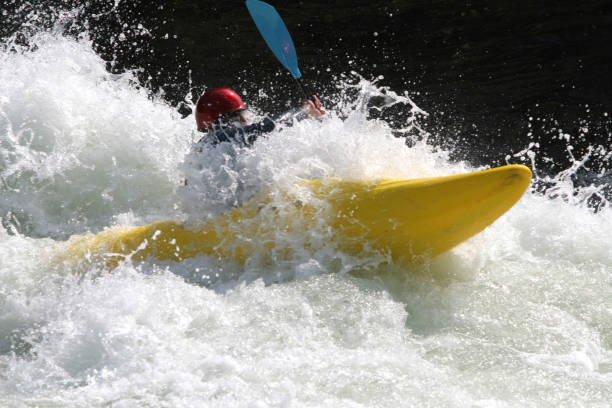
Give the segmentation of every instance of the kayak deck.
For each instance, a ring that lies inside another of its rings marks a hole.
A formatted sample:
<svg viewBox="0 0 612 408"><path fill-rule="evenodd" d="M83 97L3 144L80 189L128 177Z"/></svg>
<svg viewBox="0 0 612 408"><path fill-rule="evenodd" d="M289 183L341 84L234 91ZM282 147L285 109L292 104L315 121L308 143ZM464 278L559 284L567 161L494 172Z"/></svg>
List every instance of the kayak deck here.
<svg viewBox="0 0 612 408"><path fill-rule="evenodd" d="M365 247L388 252L392 258L418 262L445 252L483 230L514 205L529 186L531 175L529 168L521 165L509 165L487 170L451 176L405 180L388 179L376 182L325 179L309 181L302 185L309 192L307 201L287 196L281 200L264 195L257 196L241 207L230 211L194 230L186 228L173 221L161 221L138 227L113 227L96 234L71 237L62 259L103 259L109 267L115 266L119 260L129 257L136 261L151 259L179 261L201 255L209 255L242 263L256 253L270 255L274 258L289 256L288 249L278 246L279 237L319 230L321 239L333 241L339 249L351 254L359 254Z"/></svg>

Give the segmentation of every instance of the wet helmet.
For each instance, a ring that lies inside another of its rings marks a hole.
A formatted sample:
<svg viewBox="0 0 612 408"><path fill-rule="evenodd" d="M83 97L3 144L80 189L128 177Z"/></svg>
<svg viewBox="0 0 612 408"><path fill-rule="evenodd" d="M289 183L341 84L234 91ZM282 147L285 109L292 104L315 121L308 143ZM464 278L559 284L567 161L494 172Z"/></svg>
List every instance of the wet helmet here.
<svg viewBox="0 0 612 408"><path fill-rule="evenodd" d="M222 116L240 110L246 109L246 106L238 94L234 91L228 88L217 88L206 91L200 98L197 103L195 116L198 129L205 129L214 123Z"/></svg>

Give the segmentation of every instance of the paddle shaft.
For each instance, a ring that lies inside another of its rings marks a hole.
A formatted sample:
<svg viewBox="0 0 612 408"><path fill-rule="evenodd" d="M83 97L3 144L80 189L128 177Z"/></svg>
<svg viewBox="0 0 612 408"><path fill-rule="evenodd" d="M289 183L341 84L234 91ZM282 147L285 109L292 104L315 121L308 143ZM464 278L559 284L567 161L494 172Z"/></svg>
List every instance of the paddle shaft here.
<svg viewBox="0 0 612 408"><path fill-rule="evenodd" d="M299 78L296 78L296 81L304 94L307 100L311 100L314 103L313 93L305 86Z"/></svg>

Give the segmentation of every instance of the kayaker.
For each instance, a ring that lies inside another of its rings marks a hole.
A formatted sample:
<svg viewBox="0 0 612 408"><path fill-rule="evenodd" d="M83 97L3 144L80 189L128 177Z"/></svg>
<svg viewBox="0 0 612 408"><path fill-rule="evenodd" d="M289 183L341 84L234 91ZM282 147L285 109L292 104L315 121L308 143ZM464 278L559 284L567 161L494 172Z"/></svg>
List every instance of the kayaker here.
<svg viewBox="0 0 612 408"><path fill-rule="evenodd" d="M249 123L246 106L239 95L234 91L228 88L215 88L204 93L198 100L195 116L198 130L207 133L197 144L209 143L213 145L224 142L230 142L245 147L251 146L262 134L270 133L280 125L291 126L294 120L300 120L310 117L319 119L325 114L322 104L316 95L312 96L314 100L306 100L300 108L296 108L279 115L264 119L256 123Z"/></svg>
<svg viewBox="0 0 612 408"><path fill-rule="evenodd" d="M194 146L186 156L181 168L185 177L184 183L177 191L181 198L182 207L189 218L187 222L197 225L204 219L210 219L231 208L238 207L258 191L258 181L257 168L249 164L249 156L245 151L250 149L260 136L281 128L290 126L295 122L309 117L319 119L325 114L320 100L313 94L313 99L305 102L300 107L255 123L249 123L247 107L236 92L228 88L217 88L208 91L201 96L197 103L195 115L198 130L206 133Z"/></svg>

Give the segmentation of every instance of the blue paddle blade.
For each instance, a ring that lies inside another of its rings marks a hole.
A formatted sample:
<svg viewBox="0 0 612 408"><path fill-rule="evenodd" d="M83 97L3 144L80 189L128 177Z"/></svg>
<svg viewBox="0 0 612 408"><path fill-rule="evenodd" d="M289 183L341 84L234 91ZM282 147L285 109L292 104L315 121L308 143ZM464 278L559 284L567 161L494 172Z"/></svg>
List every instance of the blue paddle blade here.
<svg viewBox="0 0 612 408"><path fill-rule="evenodd" d="M292 75L295 79L299 79L302 75L299 69L296 52L292 39L282 19L274 7L262 1L256 0L247 0L246 5L260 33L271 50L279 61Z"/></svg>

